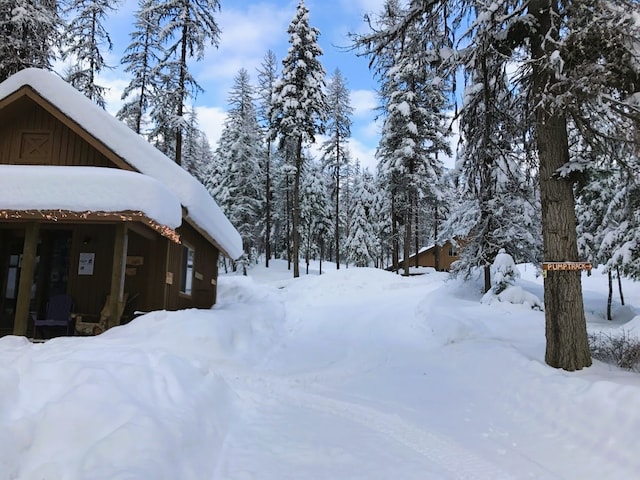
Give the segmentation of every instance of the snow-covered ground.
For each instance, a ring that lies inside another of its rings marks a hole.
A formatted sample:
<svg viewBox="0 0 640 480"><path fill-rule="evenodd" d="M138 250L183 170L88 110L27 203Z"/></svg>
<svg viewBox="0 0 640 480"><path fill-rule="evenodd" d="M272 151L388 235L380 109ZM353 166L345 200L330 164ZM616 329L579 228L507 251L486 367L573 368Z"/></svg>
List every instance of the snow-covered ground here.
<svg viewBox="0 0 640 480"><path fill-rule="evenodd" d="M39 345L11 336L0 339L0 479L34 480L383 479L421 480L476 479L640 479L640 374L626 372L596 361L592 367L574 374L550 368L544 364L544 314L525 306L496 301L483 305L477 284L446 280L446 275L428 270L423 276L402 277L376 269L339 269L325 263L326 275L313 274L292 280L284 262L274 261L270 269L254 267L249 278L231 275L220 279L219 305L208 311L154 312L93 338L58 338ZM604 320L607 287L606 277L596 273L583 279L590 330L618 331L636 325L640 335L640 285L625 280L625 308L615 303L613 323ZM531 266L520 266L520 288L542 297L542 280Z"/></svg>

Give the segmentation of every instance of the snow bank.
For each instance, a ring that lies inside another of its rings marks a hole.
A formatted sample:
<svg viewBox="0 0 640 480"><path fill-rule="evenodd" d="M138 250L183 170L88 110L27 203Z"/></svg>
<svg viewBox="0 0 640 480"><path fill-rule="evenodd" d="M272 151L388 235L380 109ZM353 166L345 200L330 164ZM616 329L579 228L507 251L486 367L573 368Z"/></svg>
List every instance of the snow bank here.
<svg viewBox="0 0 640 480"><path fill-rule="evenodd" d="M488 305L490 305L496 302L503 302L518 305L523 305L529 308L544 311L544 304L537 296L525 290L520 286L510 286L505 289L496 295L493 290L489 290L481 299L481 303Z"/></svg>

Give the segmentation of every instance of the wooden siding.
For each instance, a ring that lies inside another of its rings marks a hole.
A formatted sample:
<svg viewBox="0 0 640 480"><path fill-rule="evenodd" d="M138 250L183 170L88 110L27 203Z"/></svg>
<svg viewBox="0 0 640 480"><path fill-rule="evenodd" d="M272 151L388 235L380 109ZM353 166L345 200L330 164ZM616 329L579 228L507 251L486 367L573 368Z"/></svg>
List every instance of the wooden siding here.
<svg viewBox="0 0 640 480"><path fill-rule="evenodd" d="M167 310L174 310L192 308L199 308L204 309L209 308L215 303L217 288L217 273L218 250L208 242L192 227L187 223L176 230L181 236L181 240L195 250L194 269L194 275L191 296L180 292L180 282L183 265L183 245L170 244L166 270L172 278L172 283L166 285L167 291Z"/></svg>
<svg viewBox="0 0 640 480"><path fill-rule="evenodd" d="M129 230L127 256L128 258L124 290L129 296L130 301L124 314L130 314L134 311L148 311L165 309L165 270L168 241L158 235L148 236Z"/></svg>
<svg viewBox="0 0 640 480"><path fill-rule="evenodd" d="M444 245L440 246L439 265L440 271L449 271L453 262L459 259L459 255L450 255L451 251L451 243L447 241ZM418 254L418 265L422 267L430 267L435 268L435 247L432 247L427 250L423 251ZM410 257L409 264L410 267L414 267L416 264L415 254ZM404 264L402 260L399 263L399 269L404 268Z"/></svg>
<svg viewBox="0 0 640 480"><path fill-rule="evenodd" d="M54 165L67 166L86 166L115 167L113 163L97 150L43 108L30 99L22 99L20 102L23 108L16 112L9 122L0 122L0 164ZM8 112L1 112L3 116Z"/></svg>
<svg viewBox="0 0 640 480"><path fill-rule="evenodd" d="M83 314L98 315L103 307L110 289L115 231L115 225L106 225L88 224L75 226L74 231L70 258L68 292L74 299L75 311ZM78 270L80 253L95 253L94 271L92 275L79 275Z"/></svg>

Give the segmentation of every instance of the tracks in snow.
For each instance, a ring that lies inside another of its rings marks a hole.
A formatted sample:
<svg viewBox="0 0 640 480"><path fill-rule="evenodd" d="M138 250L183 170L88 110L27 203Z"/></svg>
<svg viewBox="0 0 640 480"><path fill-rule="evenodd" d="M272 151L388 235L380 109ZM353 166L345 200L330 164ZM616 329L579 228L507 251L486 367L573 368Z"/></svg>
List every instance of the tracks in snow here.
<svg viewBox="0 0 640 480"><path fill-rule="evenodd" d="M309 391L306 384L271 375L264 376L240 374L236 373L231 375L223 375L241 398L249 399L254 406L254 415L260 415L261 405L271 402L317 412L342 422L352 422L419 455L429 465L435 466L447 473L446 480L470 480L474 479L513 480L512 476L506 473L490 462L469 451L456 442L444 436L420 428L401 418L398 414L384 412L371 407L334 398Z"/></svg>

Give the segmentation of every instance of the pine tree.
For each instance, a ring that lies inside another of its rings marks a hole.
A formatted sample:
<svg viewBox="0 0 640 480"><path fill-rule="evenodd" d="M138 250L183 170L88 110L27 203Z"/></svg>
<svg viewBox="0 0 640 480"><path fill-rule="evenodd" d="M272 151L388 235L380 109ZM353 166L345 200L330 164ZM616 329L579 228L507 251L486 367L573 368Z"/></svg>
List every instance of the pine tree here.
<svg viewBox="0 0 640 480"><path fill-rule="evenodd" d="M498 251L503 247L520 262L538 262L541 245L538 239L540 229L538 209L531 182L534 178L524 162L524 147L521 142L523 125L513 113L520 111L518 101L509 84L506 70L509 59L490 45L490 32L484 31L479 23L475 37L477 42L488 42L486 47L471 51L466 61L466 68L469 84L465 93L461 117L461 132L464 142L459 155L457 175L460 197L444 226L443 238L464 240L464 248L453 269L454 274L463 274L468 278L478 267L484 269L484 292L491 288L491 266Z"/></svg>
<svg viewBox="0 0 640 480"><path fill-rule="evenodd" d="M199 128L196 110L192 107L187 110L186 118L189 119L188 126L185 132L185 137L183 153L183 168L189 172L194 177L204 184L206 183L211 162L213 161L213 154L206 135Z"/></svg>
<svg viewBox="0 0 640 480"><path fill-rule="evenodd" d="M343 170L348 167L349 158L348 151L348 142L351 135L351 116L353 112L350 102L350 97L346 82L340 70L336 69L327 86L327 94L328 110L326 130L328 138L323 145L324 165L331 170L333 176L334 212L335 224L334 228L335 240L335 249L336 269L340 269L340 200L341 178L347 173Z"/></svg>
<svg viewBox="0 0 640 480"><path fill-rule="evenodd" d="M154 7L156 0L139 0L138 9L135 14L135 30L130 34L131 42L127 48L121 62L125 67L124 71L131 75L131 80L122 93L123 104L116 116L125 122L138 134L142 133L142 126L143 118L149 107L149 103L157 86L157 81L155 69L160 60L164 55L162 47L158 42L160 31L159 19L153 17L158 13Z"/></svg>
<svg viewBox="0 0 640 480"><path fill-rule="evenodd" d="M388 170L396 177L399 184L397 190L403 197L399 198L404 229L404 262L405 274L408 274L412 229L417 227L415 220L418 214L418 202L420 198L428 198L433 205L442 196L439 186L442 175L442 165L438 157L439 152L448 152L449 146L444 140L446 136L444 106L444 97L436 88L437 79L424 60L423 46L415 35L408 35L406 42L396 56L394 66L386 72L386 89L388 97L385 107L387 114L385 120L381 142L383 159L389 165Z"/></svg>
<svg viewBox="0 0 640 480"><path fill-rule="evenodd" d="M272 139L268 132L272 130L271 116L273 105L273 99L277 77L277 67L275 54L270 50L266 54L260 69L258 71L258 87L257 91L258 99L258 118L262 126L267 133L265 152L266 154L263 168L265 183L264 233L265 253L265 267L269 268L269 261L271 257L272 214Z"/></svg>
<svg viewBox="0 0 640 480"><path fill-rule="evenodd" d="M252 260L252 250L256 242L257 229L262 197L262 173L260 167L263 152L261 134L258 124L253 99L253 92L248 73L245 69L241 69L235 78L229 97L230 108L216 153L219 160L220 170L218 181L218 190L214 192L214 196L220 203L222 208L242 237L245 256L244 266L246 274L246 263Z"/></svg>
<svg viewBox="0 0 640 480"><path fill-rule="evenodd" d="M104 27L103 23L109 12L116 10L119 2L108 0L71 0L65 12L69 19L63 51L63 60L68 60L72 62L65 75L68 82L104 109L105 103L104 96L105 88L96 83L98 74L108 67L104 58L102 50L111 51L112 43L109 34Z"/></svg>
<svg viewBox="0 0 640 480"><path fill-rule="evenodd" d="M366 267L371 265L375 261L376 242L376 235L374 217L375 194L374 189L374 180L372 175L368 171L364 171L362 174L357 176L354 182L353 189L353 201L351 207L349 233L345 243L345 248L348 254L349 262L359 267Z"/></svg>
<svg viewBox="0 0 640 480"><path fill-rule="evenodd" d="M58 30L62 28L62 21L58 13L58 2L54 0L0 0L0 82L23 69L32 67L46 69L51 69L51 63L55 58L54 48L58 46Z"/></svg>
<svg viewBox="0 0 640 480"><path fill-rule="evenodd" d="M220 30L213 15L220 10L220 2L216 0L169 0L155 5L152 18L157 18L161 26L158 42L164 48L164 56L156 67L162 74L158 85L162 90L158 98L154 99L153 118L158 125L154 136L165 135L172 130L173 150L176 163L181 164L183 133L187 125L183 117L186 101L196 95L201 89L188 67L188 61L193 58L203 60L206 44L218 45Z"/></svg>
<svg viewBox="0 0 640 480"><path fill-rule="evenodd" d="M300 221L301 242L305 255L306 273L309 274L309 265L311 257L320 257L320 275L322 271L322 260L324 255L325 239L331 235L333 227L332 208L326 179L319 165L309 161L309 168L305 169L301 182Z"/></svg>
<svg viewBox="0 0 640 480"><path fill-rule="evenodd" d="M314 143L316 133L321 132L326 114L326 99L323 89L325 85L325 72L318 58L323 53L316 41L320 31L309 25L309 13L303 0L300 0L294 17L288 29L290 49L283 61L282 77L276 85L272 120L273 124L272 137L279 135L282 141L294 141L295 155L292 212L293 257L294 277L299 277L299 260L300 240L299 233L300 211L300 179L304 165L302 151L304 142Z"/></svg>

